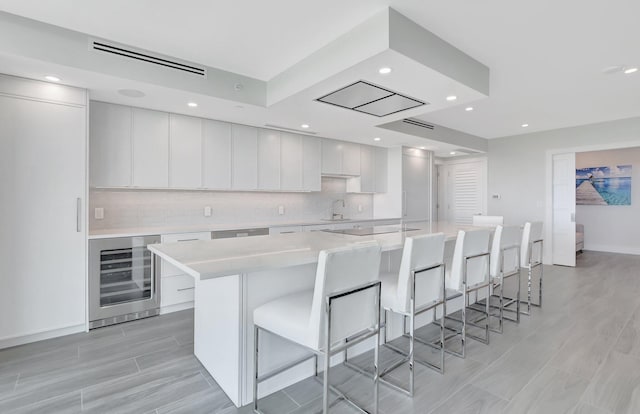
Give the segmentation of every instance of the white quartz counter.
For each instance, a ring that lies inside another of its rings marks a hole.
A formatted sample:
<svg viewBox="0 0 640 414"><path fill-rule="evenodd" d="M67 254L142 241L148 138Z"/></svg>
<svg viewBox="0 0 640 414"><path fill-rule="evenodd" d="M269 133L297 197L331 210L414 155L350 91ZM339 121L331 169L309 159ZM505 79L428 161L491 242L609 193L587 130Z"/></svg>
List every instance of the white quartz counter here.
<svg viewBox="0 0 640 414"><path fill-rule="evenodd" d="M439 232L444 232L449 240L455 239L458 230L470 227L456 226L444 223L410 223L410 227L419 230L405 231L365 236L359 236L322 232L308 232L226 239L159 244L149 245L149 250L194 277L201 280L230 275L315 263L321 250L372 240L379 242L383 251L401 249L406 236Z"/></svg>
<svg viewBox="0 0 640 414"><path fill-rule="evenodd" d="M350 219L338 221L325 220L321 219L302 222L301 221L281 222L250 222L238 223L185 226L138 227L130 228L106 229L90 230L88 238L93 239L142 236L181 233L242 229L299 226L326 225L345 223L382 222L392 220L401 220L398 218L387 218L365 219Z"/></svg>

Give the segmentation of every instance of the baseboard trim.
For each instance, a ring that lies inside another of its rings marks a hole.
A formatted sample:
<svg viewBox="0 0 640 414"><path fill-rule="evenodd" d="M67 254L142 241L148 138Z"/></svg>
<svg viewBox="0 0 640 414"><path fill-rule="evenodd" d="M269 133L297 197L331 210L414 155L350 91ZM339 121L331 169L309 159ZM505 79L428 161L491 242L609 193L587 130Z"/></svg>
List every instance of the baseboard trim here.
<svg viewBox="0 0 640 414"><path fill-rule="evenodd" d="M21 336L4 338L0 339L0 349L12 347L25 344L44 340L68 335L82 332L86 332L86 326L83 322L83 324L62 328L41 332Z"/></svg>
<svg viewBox="0 0 640 414"><path fill-rule="evenodd" d="M592 251L604 252L615 253L636 255L640 255L640 247L617 246L605 245L601 245L585 244L583 250Z"/></svg>
<svg viewBox="0 0 640 414"><path fill-rule="evenodd" d="M160 315L166 314L183 310L190 309L194 307L194 301L190 301L190 302L181 303L167 306L161 307L160 311Z"/></svg>

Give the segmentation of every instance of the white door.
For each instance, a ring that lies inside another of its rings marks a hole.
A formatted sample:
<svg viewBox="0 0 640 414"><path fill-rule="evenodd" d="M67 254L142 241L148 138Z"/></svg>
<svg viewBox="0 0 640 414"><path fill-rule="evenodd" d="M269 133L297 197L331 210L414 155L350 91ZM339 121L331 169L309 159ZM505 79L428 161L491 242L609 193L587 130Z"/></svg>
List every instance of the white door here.
<svg viewBox="0 0 640 414"><path fill-rule="evenodd" d="M447 189L449 206L448 207L448 218L449 222L459 225L468 225L472 224L472 216L479 214L486 214L486 160L471 160L448 165L448 184Z"/></svg>
<svg viewBox="0 0 640 414"><path fill-rule="evenodd" d="M553 248L552 260L553 264L575 267L575 202L576 198L575 187L575 152L559 154L553 155L552 169L553 185L553 211L552 250Z"/></svg>

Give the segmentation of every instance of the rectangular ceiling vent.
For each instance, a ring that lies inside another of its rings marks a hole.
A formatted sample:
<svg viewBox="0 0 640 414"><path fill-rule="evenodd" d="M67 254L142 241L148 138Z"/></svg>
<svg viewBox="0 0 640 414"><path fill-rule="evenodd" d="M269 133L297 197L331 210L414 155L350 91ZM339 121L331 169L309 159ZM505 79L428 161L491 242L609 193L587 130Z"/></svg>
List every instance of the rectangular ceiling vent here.
<svg viewBox="0 0 640 414"><path fill-rule="evenodd" d="M206 68L200 67L180 61L166 59L165 57L155 56L148 52L144 51L140 51L125 47L121 45L110 44L104 41L98 40L92 40L90 44L90 48L95 51L112 54L126 58L148 63L173 69L189 73L206 78Z"/></svg>
<svg viewBox="0 0 640 414"><path fill-rule="evenodd" d="M405 118L402 122L419 127L431 130L434 130L435 126L415 119L409 118Z"/></svg>
<svg viewBox="0 0 640 414"><path fill-rule="evenodd" d="M403 95L364 81L358 81L321 97L317 99L317 101L375 116L382 117L392 114L428 104L419 100L412 98Z"/></svg>

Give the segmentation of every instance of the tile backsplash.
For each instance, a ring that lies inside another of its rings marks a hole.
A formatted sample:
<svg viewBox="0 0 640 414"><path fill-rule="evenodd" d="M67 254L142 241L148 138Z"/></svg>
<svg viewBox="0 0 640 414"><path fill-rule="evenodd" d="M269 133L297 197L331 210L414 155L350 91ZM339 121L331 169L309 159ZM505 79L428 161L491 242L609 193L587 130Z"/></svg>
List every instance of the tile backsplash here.
<svg viewBox="0 0 640 414"><path fill-rule="evenodd" d="M306 193L274 192L187 191L91 189L89 207L90 231L103 230L171 226L191 226L225 224L267 223L271 224L312 221L330 218L333 201L343 199L346 207L336 202L336 213L343 213L345 218L360 219L373 218L373 196L369 194L356 194L346 193L346 182L343 178L326 178L322 179L322 191ZM95 208L104 208L104 219L96 220L94 214ZM210 206L213 214L209 217L204 216L205 206ZM278 211L280 205L284 207L284 214L280 215ZM358 211L358 206L362 206L362 212Z"/></svg>

